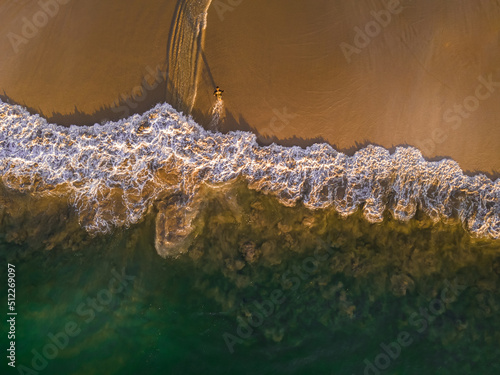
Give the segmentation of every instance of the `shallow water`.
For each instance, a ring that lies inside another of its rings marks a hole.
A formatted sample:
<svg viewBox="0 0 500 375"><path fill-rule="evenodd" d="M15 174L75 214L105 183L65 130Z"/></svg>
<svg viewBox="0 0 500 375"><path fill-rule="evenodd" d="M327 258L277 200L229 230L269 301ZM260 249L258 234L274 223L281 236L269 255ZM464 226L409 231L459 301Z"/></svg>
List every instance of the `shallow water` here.
<svg viewBox="0 0 500 375"><path fill-rule="evenodd" d="M31 201L32 214L25 216L2 212L1 278L6 279L6 261L16 265L17 295L17 364L32 368L33 350L41 354L50 341L48 333L59 334L68 322L75 322L80 330L39 373L56 374L235 374L363 374L367 361L387 367L381 374L496 374L499 370L499 307L500 244L496 240L471 238L459 222L434 223L420 212L410 222L402 223L387 216L382 223L370 224L358 213L344 219L332 210L311 211L302 206L284 207L275 198L248 189L243 182L225 188L206 191L200 213L193 222L194 234L182 242L179 258L161 258L155 251L155 212L151 212L138 224L126 229L116 229L110 234L91 237L78 226L76 215L54 219L54 212L60 213L66 203L53 201L50 209L35 211L43 203ZM383 344L389 345L406 331L412 342L398 352L392 345L394 359L383 355ZM115 271L129 276L122 291L106 294ZM450 285L456 285L456 293L441 293ZM44 223L45 232L37 229L36 222ZM98 298L93 308L88 298ZM2 295L2 306L6 305L6 296ZM17 197L20 202L31 198Z"/></svg>
<svg viewBox="0 0 500 375"><path fill-rule="evenodd" d="M453 160L426 162L418 149L398 147L393 154L381 147L368 146L351 157L337 151L327 144L316 144L308 148L276 146L260 147L251 132L216 133L207 131L166 104L158 105L150 111L116 122L109 122L102 126L64 127L51 124L38 116L31 116L25 109L0 102L0 175L7 188L40 197L57 197L67 199L79 217L79 224L91 233L107 233L115 227L127 226L138 222L153 208L159 211L157 226L156 249L163 256L175 255L171 248L191 232L191 221L197 216L204 189L243 180L250 188L274 195L283 205L290 206L300 202L310 209L333 208L343 216L351 215L361 208L366 219L371 222L382 222L386 211L399 220L408 221L420 209L435 221L459 218L474 236L500 238L500 179L493 181L483 175L467 176Z"/></svg>

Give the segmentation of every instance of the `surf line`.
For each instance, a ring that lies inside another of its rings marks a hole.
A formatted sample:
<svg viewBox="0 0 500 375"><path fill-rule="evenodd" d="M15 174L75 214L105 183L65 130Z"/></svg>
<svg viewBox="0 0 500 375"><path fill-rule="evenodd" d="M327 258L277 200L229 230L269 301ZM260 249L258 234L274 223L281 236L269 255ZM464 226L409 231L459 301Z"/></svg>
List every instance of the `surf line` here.
<svg viewBox="0 0 500 375"><path fill-rule="evenodd" d="M207 13L212 0L179 0L177 4L170 30L170 36L167 49L167 78L166 101L178 110L184 112L187 116L193 108L197 93L197 85L200 63L205 36L205 31L207 24Z"/></svg>

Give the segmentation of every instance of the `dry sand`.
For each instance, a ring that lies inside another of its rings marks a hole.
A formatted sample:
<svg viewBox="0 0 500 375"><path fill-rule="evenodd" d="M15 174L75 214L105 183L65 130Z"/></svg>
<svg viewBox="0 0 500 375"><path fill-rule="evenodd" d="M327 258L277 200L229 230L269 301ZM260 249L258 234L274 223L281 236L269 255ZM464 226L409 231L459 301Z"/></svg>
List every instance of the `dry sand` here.
<svg viewBox="0 0 500 375"><path fill-rule="evenodd" d="M218 127L223 131L238 129L256 131L260 142L305 145L321 139L350 154L368 142L390 148L400 144L419 147L427 158L452 157L467 171L500 172L500 84L478 90L478 76L500 82L500 2L490 0L407 0L400 3L378 0L341 1L337 0L214 0L209 10L198 89L193 115L202 125L208 125L213 101L212 93L215 83L223 88L226 116ZM0 76L0 89L13 101L27 106L60 123L90 123L108 118L117 118L126 112L109 109L120 96L133 96L134 88L141 86L148 69L164 64L176 1L111 0L78 2L71 0L15 54L7 36L9 31L20 33L23 17L31 18L40 8L36 1L4 1L0 3ZM129 113L140 112L165 99L165 84L159 84L153 91L146 90L145 100L140 103L133 99L125 107ZM365 46L355 43L356 27L363 29L368 25L371 35ZM377 27L373 12L380 12L391 8L390 19L384 11L386 27ZM345 42L358 49L347 58L340 45Z"/></svg>

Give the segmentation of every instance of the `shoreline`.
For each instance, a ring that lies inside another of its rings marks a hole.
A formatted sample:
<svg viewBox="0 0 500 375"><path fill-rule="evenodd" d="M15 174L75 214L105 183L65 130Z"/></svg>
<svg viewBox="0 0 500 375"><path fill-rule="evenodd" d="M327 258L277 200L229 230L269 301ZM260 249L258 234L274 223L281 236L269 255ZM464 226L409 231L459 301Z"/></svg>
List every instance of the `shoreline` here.
<svg viewBox="0 0 500 375"><path fill-rule="evenodd" d="M68 197L78 212L82 226L89 232L105 233L115 226L126 226L139 221L159 197L173 196L171 203L164 207L180 226L170 228L167 233L185 233L199 207L199 193L205 185L222 185L243 177L251 189L275 196L283 206L292 206L299 202L312 210L333 207L341 216L349 216L361 208L366 219L371 222L380 222L388 209L397 220L406 221L414 216L419 206L435 221L458 215L473 235L498 238L500 178L494 181L483 175L468 177L454 160L427 162L417 148L397 148L393 154L383 147L368 146L351 157L337 151L327 144L316 144L307 148L257 145L255 134L240 131L223 134L208 131L167 104L159 105L143 115L100 126L79 126L65 127L49 124L38 116L32 116L22 108L0 103L0 171L7 188L36 194L55 190Z"/></svg>
<svg viewBox="0 0 500 375"><path fill-rule="evenodd" d="M408 144L404 144L387 147L367 141L360 143L356 142L356 144L346 149L342 149L320 137L309 139L303 139L296 137L291 137L287 139L278 139L274 137L263 137L256 133L255 129L242 130L235 128L219 134L226 134L232 131L241 131L250 133L255 135L257 143L261 148L273 144L289 148L296 146L304 150L309 147L315 145L328 145L336 151L345 155L351 157L359 151L371 146L380 147L386 149L392 156L398 147L406 148L410 147L417 148ZM58 126L68 127L72 126L91 127L96 124L102 126L105 122L88 122L87 119L96 117L80 113L76 115L61 116L66 119L62 124L54 121L41 115L31 108L27 108L22 105L14 103L0 95L0 103L2 102L14 106L19 106L25 110L31 115L37 115L44 119L48 124L52 124ZM500 171L493 171L491 172L479 170L468 170L461 168L465 176L473 177L480 175L484 175L493 182L500 178ZM425 162L439 162L445 160L457 161L449 156L437 156L429 158L423 155ZM131 116L136 115L143 115L159 105L161 106L169 103L155 103L152 107L142 112L133 113ZM115 120L108 120L113 123L118 122L124 119L119 117ZM207 131L211 131L201 124L196 123Z"/></svg>

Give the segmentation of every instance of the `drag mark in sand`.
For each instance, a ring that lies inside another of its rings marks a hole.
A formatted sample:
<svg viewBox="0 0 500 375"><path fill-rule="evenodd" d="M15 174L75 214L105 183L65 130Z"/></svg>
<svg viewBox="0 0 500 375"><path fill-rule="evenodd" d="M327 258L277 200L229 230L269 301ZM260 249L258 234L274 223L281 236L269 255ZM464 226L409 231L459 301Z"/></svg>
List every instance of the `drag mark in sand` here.
<svg viewBox="0 0 500 375"><path fill-rule="evenodd" d="M207 12L212 0L179 0L177 4L171 28L170 37L167 50L167 84L166 101L178 110L182 111L188 115L193 107L197 91L197 80L202 48L204 43L204 32L207 22Z"/></svg>

